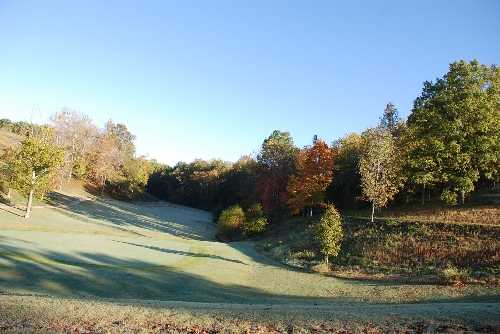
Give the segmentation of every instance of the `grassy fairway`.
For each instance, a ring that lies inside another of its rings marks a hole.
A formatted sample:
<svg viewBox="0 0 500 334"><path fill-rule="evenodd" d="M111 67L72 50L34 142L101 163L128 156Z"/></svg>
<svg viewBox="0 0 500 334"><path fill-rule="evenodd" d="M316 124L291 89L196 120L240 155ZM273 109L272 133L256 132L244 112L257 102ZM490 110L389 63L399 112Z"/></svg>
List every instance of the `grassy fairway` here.
<svg viewBox="0 0 500 334"><path fill-rule="evenodd" d="M488 303L490 312L498 312L498 289L475 286L462 288L428 285L408 285L393 283L379 283L345 280L292 270L282 266L258 254L250 242L225 244L214 240L215 227L209 213L165 203L136 205L107 199L85 198L67 194L53 194L50 199L51 206L39 206L29 221L4 210L0 210L0 299L5 306L18 296L37 295L72 298L90 297L178 302L193 302L252 304L292 305L292 307L337 307L348 304L352 307L361 306L361 302L376 303L446 302L455 304L460 307L469 302Z"/></svg>

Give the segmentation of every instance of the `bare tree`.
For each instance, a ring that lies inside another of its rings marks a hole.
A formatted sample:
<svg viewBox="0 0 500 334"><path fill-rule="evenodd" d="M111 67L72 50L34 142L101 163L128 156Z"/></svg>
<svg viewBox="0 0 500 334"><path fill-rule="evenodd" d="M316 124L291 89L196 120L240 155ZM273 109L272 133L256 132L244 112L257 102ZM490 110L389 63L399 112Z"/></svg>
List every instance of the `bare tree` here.
<svg viewBox="0 0 500 334"><path fill-rule="evenodd" d="M64 162L59 172L61 186L64 179L70 180L77 165L84 169L88 163L88 154L92 149L96 142L98 134L98 130L92 123L89 117L72 110L66 108L61 111L53 115L51 119L54 130L54 139L57 145L63 147L65 151Z"/></svg>

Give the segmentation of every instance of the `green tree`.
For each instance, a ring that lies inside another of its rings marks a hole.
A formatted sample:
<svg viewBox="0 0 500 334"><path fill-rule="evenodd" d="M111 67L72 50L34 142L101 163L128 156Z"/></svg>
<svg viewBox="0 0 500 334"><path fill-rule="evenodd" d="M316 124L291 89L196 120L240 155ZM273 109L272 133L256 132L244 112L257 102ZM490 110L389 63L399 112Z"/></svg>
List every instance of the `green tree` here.
<svg viewBox="0 0 500 334"><path fill-rule="evenodd" d="M363 140L360 134L352 133L333 143L333 149L335 152L335 162L333 166L333 180L327 190L328 197L337 207L341 208L352 207L358 200L361 196L361 184L359 172L359 162L363 149Z"/></svg>
<svg viewBox="0 0 500 334"><path fill-rule="evenodd" d="M361 178L362 192L365 198L372 202L372 207L371 220L373 223L375 207L384 207L397 193L399 189L403 184L403 180L400 155L397 151L394 139L388 130L379 127L367 130L363 133L364 145L364 150L361 158L359 167Z"/></svg>
<svg viewBox="0 0 500 334"><path fill-rule="evenodd" d="M0 129L4 128L9 129L11 127L12 123L12 121L11 120L6 118L2 118L1 120L0 118Z"/></svg>
<svg viewBox="0 0 500 334"><path fill-rule="evenodd" d="M284 213L287 209L287 186L289 178L295 171L295 158L298 151L294 144L293 139L289 133L276 130L263 142L260 152L257 157L257 161L259 168L258 187L258 191L261 195L261 202L267 214L278 216Z"/></svg>
<svg viewBox="0 0 500 334"><path fill-rule="evenodd" d="M141 198L144 194L149 177L152 172L153 165L143 157L133 158L127 159L122 167L121 175L110 181L110 187L109 185L110 194L118 198L123 198L131 200Z"/></svg>
<svg viewBox="0 0 500 334"><path fill-rule="evenodd" d="M11 172L12 178L11 186L19 191L24 195L28 197L25 218L29 218L32 210L32 201L34 196L41 197L52 187L51 181L55 173L62 163L64 154L63 150L54 144L46 137L28 137L21 142L20 146L16 148L7 163L8 168Z"/></svg>
<svg viewBox="0 0 500 334"><path fill-rule="evenodd" d="M234 163L224 176L217 192L217 205L216 209L222 209L239 203L244 207L248 207L259 200L256 189L257 179L257 162L250 156L242 156L238 161Z"/></svg>
<svg viewBox="0 0 500 334"><path fill-rule="evenodd" d="M400 122L398 111L394 104L393 105L390 101L385 107L383 115L380 120L380 126L387 129L392 132L395 130Z"/></svg>
<svg viewBox="0 0 500 334"><path fill-rule="evenodd" d="M421 96L415 100L413 109L408 121L408 142L409 150L408 157L411 180L416 184L420 184L424 187L430 184L440 186L444 193L442 198L452 198L450 192L460 193L463 204L466 194L473 191L480 175L495 180L499 178L500 154L500 70L494 66L484 66L475 61L469 62L461 61L450 64L448 73L434 82L425 82Z"/></svg>
<svg viewBox="0 0 500 334"><path fill-rule="evenodd" d="M15 151L12 147L7 147L2 153L0 161L0 175L2 182L3 189L7 191L6 194L9 201L11 197L11 192L12 186L14 179L14 174L11 168L10 163L14 159L14 155Z"/></svg>
<svg viewBox="0 0 500 334"><path fill-rule="evenodd" d="M330 256L337 256L341 248L341 243L343 238L342 219L340 214L333 204L328 204L324 213L321 218L316 231L316 237L320 245L321 252L325 257L326 264L328 265Z"/></svg>

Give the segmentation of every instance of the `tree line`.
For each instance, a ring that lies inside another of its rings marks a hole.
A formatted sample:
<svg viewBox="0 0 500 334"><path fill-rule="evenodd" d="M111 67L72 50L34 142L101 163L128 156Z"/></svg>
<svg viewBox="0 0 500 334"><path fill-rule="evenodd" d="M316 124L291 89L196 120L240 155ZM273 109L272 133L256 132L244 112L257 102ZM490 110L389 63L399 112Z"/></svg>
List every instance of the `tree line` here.
<svg viewBox="0 0 500 334"><path fill-rule="evenodd" d="M28 189L34 189L34 193L60 186L70 178L75 177L89 181L99 190L120 198L132 199L144 197L146 192L160 199L194 207L211 210L218 216L225 209L230 208L239 218L241 230L262 230L264 216L271 224L290 215L310 215L323 210L329 202L342 209L372 204L372 218L376 208L384 207L391 201L407 202L426 201L431 196L437 196L448 205L464 203L472 192L480 186L494 186L499 179L500 147L499 68L473 62L460 61L450 64L448 72L438 80L425 82L421 94L416 99L408 120L401 119L395 106L389 102L381 116L379 124L360 133L351 133L331 143L315 136L310 145L298 148L289 132L276 130L266 138L255 156L245 155L233 163L220 160L196 160L190 163L180 162L174 166L165 165L136 156L133 136L124 125L110 121L101 129L97 128L87 116L65 109L52 117L49 126L28 126L23 144L5 152L2 158L3 180L8 187L22 190L28 196ZM42 162L44 154L54 158L51 166L46 165L40 170L47 171L45 180L35 187L33 180L34 162L26 158L34 149L44 153L39 158ZM9 127L9 121L0 120L0 126ZM244 222L258 223L258 227L246 226ZM18 166L20 160L25 166Z"/></svg>
<svg viewBox="0 0 500 334"><path fill-rule="evenodd" d="M485 66L476 61L460 61L450 64L448 72L438 80L425 82L421 94L416 98L410 115L406 121L399 117L397 108L391 103L387 104L377 125L360 133L351 133L329 144L315 135L311 144L300 149L296 146L290 133L276 130L264 140L256 157L244 156L232 165L219 160L206 161L197 160L189 164L180 163L172 167L165 166L155 171L149 179L147 187L149 192L162 199L219 212L225 208L238 205L245 209L256 203L261 204L265 214L272 222L291 214L311 215L325 207L329 202L342 209L372 204L372 218L376 208L383 208L391 201L424 203L431 196L438 197L449 206L464 203L471 192L481 186L494 187L499 180L500 148L499 69L495 66Z"/></svg>
<svg viewBox="0 0 500 334"><path fill-rule="evenodd" d="M137 157L135 153L134 137L125 125L108 121L103 128L99 128L85 115L69 109L64 109L52 116L49 124L39 125L22 122L12 122L7 119L0 120L0 128L19 134L22 138L20 144L5 148L2 154L0 167L2 186L9 199L11 189L15 189L28 198L25 218L30 216L32 202L34 197L43 198L48 191L61 188L73 178L84 180L91 190L101 193L105 192L120 199L138 199L146 196L145 187L155 165L154 161L147 160L143 157Z"/></svg>

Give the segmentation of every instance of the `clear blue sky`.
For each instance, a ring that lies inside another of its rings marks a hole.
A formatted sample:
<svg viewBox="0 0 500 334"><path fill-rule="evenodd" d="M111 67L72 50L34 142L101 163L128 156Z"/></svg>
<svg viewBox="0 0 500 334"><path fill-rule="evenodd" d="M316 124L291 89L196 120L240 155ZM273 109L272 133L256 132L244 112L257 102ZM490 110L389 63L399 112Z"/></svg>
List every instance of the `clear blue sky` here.
<svg viewBox="0 0 500 334"><path fill-rule="evenodd" d="M101 127L108 118L126 124L137 137L138 152L171 164L179 160L190 161L195 158L236 160L240 155L257 151L262 141L274 129L289 130L299 146L309 144L314 133L330 142L348 132L358 131L375 124L387 101L395 103L403 116L408 116L413 101L422 88L422 82L442 75L453 60L477 58L481 63L498 64L500 57L500 1L266 1L99 1L0 1L0 117L41 122L65 106L90 115Z"/></svg>

